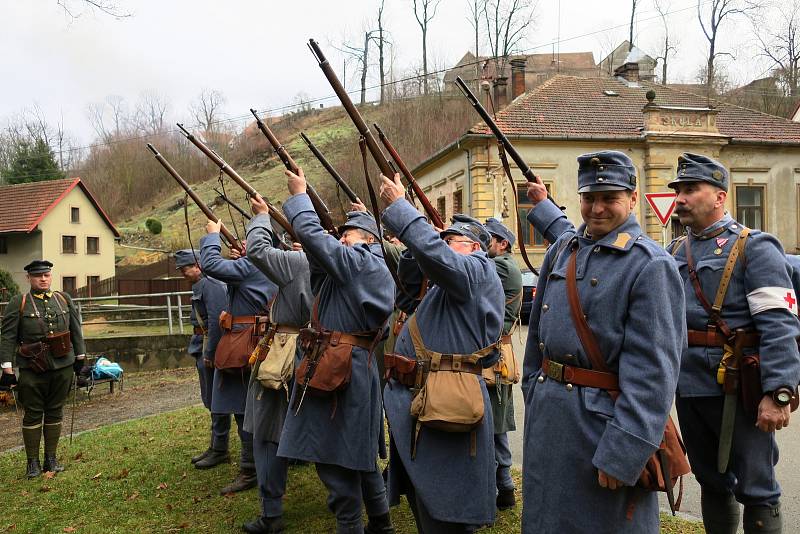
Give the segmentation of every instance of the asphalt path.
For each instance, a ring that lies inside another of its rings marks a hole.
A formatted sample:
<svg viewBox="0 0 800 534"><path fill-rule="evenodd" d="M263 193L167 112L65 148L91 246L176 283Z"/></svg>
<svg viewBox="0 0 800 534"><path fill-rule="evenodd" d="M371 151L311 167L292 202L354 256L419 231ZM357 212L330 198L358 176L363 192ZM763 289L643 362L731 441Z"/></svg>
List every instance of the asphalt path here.
<svg viewBox="0 0 800 534"><path fill-rule="evenodd" d="M784 518L784 532L800 532L800 472L800 411L793 413L789 427L776 433L780 451L780 460L776 468L783 495L781 505ZM517 431L510 433L509 437L514 463L520 467L522 463L524 411L524 402L520 386L514 386L514 394L515 416L517 424ZM701 516L700 505L700 488L693 476L684 477L684 494L680 514L689 519L699 520ZM513 337L514 350L521 363L524 352L525 341L527 337L527 327L522 327ZM660 494L663 509L669 510L664 494ZM673 411L673 418L678 425L677 415Z"/></svg>

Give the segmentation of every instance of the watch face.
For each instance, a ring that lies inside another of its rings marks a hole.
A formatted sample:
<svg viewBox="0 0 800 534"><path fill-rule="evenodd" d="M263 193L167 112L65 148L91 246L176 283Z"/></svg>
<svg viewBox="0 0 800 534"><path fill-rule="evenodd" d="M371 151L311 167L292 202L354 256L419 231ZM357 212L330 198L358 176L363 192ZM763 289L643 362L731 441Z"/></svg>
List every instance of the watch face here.
<svg viewBox="0 0 800 534"><path fill-rule="evenodd" d="M782 405L786 405L790 403L791 397L790 393L785 392L780 392L777 396L777 402Z"/></svg>

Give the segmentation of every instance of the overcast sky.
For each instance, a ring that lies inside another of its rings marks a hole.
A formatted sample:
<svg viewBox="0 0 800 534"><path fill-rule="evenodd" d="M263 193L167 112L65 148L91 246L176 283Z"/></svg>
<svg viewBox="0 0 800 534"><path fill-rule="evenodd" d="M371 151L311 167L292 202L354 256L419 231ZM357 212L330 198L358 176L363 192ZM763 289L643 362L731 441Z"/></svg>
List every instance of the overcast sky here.
<svg viewBox="0 0 800 534"><path fill-rule="evenodd" d="M0 73L0 126L24 109L37 104L52 124L62 118L66 129L79 144L92 142L94 133L87 117L87 106L111 95L121 95L131 108L143 91L157 91L169 101L171 122L188 119L187 107L203 88L220 90L227 100L224 110L227 117L243 117L251 106L264 111L291 104L301 91L313 99L333 94L305 44L311 36L319 42L340 74L342 58L333 48L348 36L355 37L374 21L378 0L170 0L118 0L119 7L132 15L120 20L98 12L85 11L74 20L53 0L0 0ZM562 52L593 51L597 62L614 45L627 37L631 0L539 0L535 27L528 33L524 48L529 52L549 52L558 47ZM451 65L472 47L473 33L467 18L467 0L443 0L429 30L429 62L438 67ZM695 0L671 0L670 29L678 43L678 55L670 67L670 81L693 81L706 49L694 11ZM400 73L420 62L420 32L413 15L411 0L386 0L386 24L394 44L396 72ZM723 50L738 44L736 61L726 60L736 82L765 74L768 65L752 57L752 48L744 47L749 25L740 22L739 28L723 28ZM652 0L640 0L635 43L655 57L664 33ZM77 12L83 9L81 0L67 0ZM346 81L350 90L357 82L354 76ZM560 33L561 45L553 45ZM378 81L374 71L370 82Z"/></svg>

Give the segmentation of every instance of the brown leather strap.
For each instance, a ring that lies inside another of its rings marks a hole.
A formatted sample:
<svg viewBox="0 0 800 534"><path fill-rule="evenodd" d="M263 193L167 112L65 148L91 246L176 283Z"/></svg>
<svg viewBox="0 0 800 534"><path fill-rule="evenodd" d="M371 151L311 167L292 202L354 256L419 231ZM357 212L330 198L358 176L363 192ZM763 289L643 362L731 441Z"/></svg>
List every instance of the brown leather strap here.
<svg viewBox="0 0 800 534"><path fill-rule="evenodd" d="M694 330L688 330L688 346L722 347L728 343L726 336L720 331L711 327L709 330L702 331ZM744 332L744 347L751 348L758 348L760 341L760 335L756 332Z"/></svg>
<svg viewBox="0 0 800 534"><path fill-rule="evenodd" d="M206 334L206 330L203 327L199 326L194 326L193 330L193 334L196 335L204 335Z"/></svg>
<svg viewBox="0 0 800 534"><path fill-rule="evenodd" d="M442 354L438 363L437 371L465 372L481 376L483 368L479 363L475 362L466 361L459 355ZM431 370L432 360L423 360L418 362L418 365L422 367L425 372Z"/></svg>
<svg viewBox="0 0 800 534"><path fill-rule="evenodd" d="M598 388L613 391L619 391L618 379L617 375L607 372L595 371L581 368L559 363L545 358L542 363L542 371L545 376L562 383L568 383L580 386Z"/></svg>
<svg viewBox="0 0 800 534"><path fill-rule="evenodd" d="M507 335L502 335L500 339L500 343L504 345L508 345L512 344L512 338L511 334L505 334Z"/></svg>
<svg viewBox="0 0 800 534"><path fill-rule="evenodd" d="M275 332L278 333L297 334L300 332L300 328L295 326L283 325L277 325L275 328Z"/></svg>
<svg viewBox="0 0 800 534"><path fill-rule="evenodd" d="M232 324L256 324L263 316L234 316L231 320Z"/></svg>
<svg viewBox="0 0 800 534"><path fill-rule="evenodd" d="M343 344L347 344L360 347L371 351L374 343L375 335L357 335L345 333L337 331L332 331L330 337L330 345Z"/></svg>
<svg viewBox="0 0 800 534"><path fill-rule="evenodd" d="M511 173L510 165L508 161L503 143L499 142L497 146L499 155L504 172L511 185L512 191L512 197L514 200L514 206L516 213L519 213L517 185ZM524 262L531 272L538 276L539 272L532 264L527 254L524 239L525 235L522 230L523 226L523 222L521 217L517 216L517 242Z"/></svg>

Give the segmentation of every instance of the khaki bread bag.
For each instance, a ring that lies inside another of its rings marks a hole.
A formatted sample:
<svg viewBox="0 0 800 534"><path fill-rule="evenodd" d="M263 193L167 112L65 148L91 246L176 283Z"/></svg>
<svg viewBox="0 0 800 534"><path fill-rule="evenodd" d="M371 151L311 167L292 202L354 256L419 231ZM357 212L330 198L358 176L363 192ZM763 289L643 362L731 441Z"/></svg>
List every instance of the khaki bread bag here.
<svg viewBox="0 0 800 534"><path fill-rule="evenodd" d="M276 332L277 326L271 324L268 333L260 342L254 352L258 361L257 365L256 378L264 388L276 390L283 389L288 395L289 389L288 385L291 381L294 373L294 363L298 333Z"/></svg>

